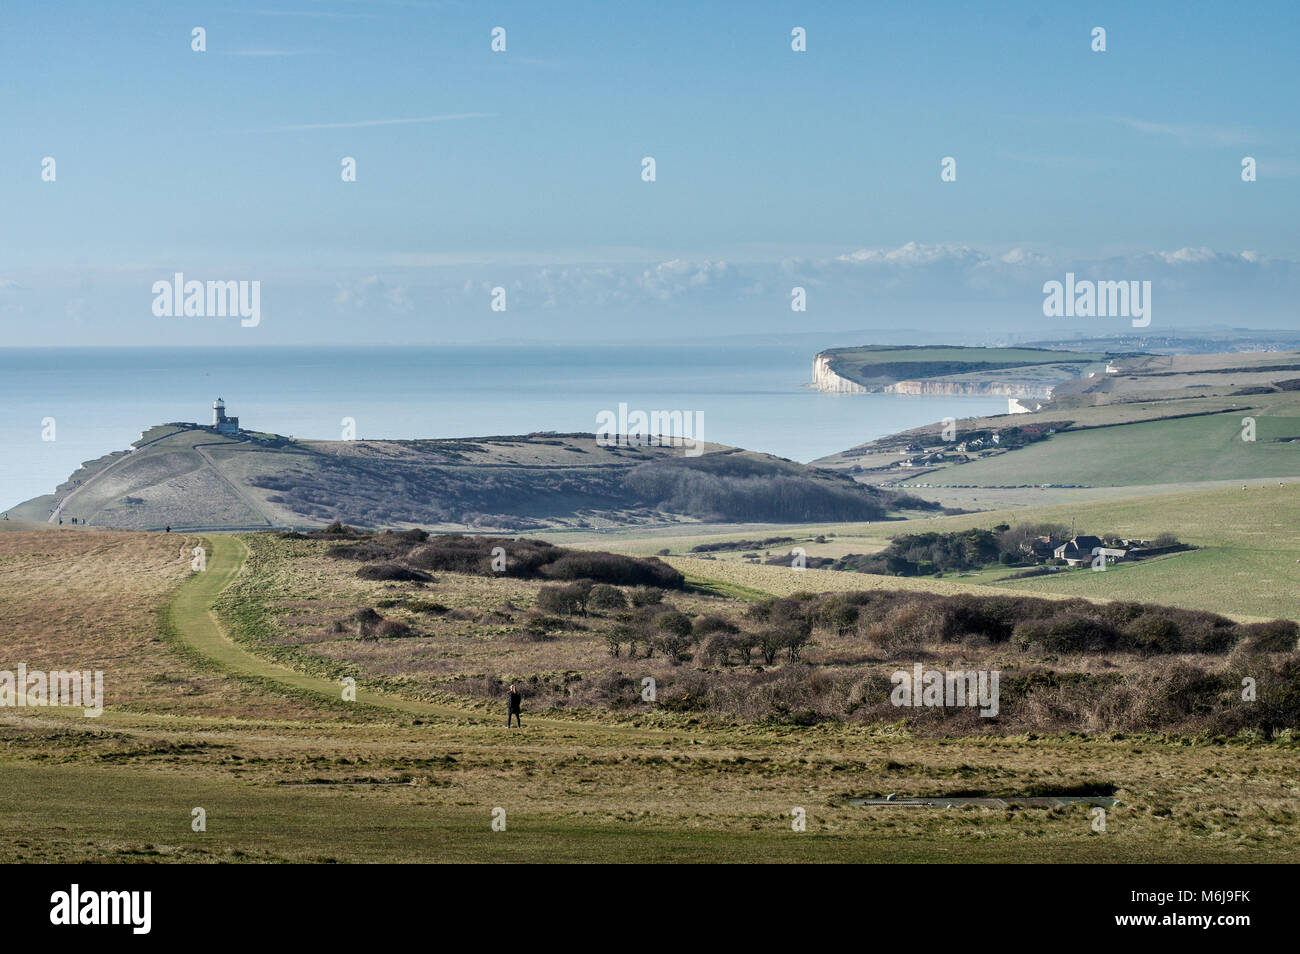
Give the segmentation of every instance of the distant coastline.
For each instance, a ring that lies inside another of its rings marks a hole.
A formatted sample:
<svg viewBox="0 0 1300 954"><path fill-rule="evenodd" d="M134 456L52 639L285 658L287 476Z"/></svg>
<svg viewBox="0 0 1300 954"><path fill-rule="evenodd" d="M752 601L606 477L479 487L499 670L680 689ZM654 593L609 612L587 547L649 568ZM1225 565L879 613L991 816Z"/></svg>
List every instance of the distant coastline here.
<svg viewBox="0 0 1300 954"><path fill-rule="evenodd" d="M706 346L578 347L472 346L337 348L82 348L0 351L0 400L9 413L0 419L0 437L8 451L7 467L0 469L0 503L9 506L48 492L86 462L131 445L144 424L190 418L220 394L237 407L244 427L267 428L298 439L339 440L344 417L355 419L357 439L457 439L468 435L595 431L598 414L627 402L632 408L702 411L705 439L805 462L942 418L1005 413L1006 402L993 397L935 396L926 401L888 393L845 401L804 386L814 345L726 344ZM42 419L57 420L57 441L42 441Z"/></svg>
<svg viewBox="0 0 1300 954"><path fill-rule="evenodd" d="M848 394L889 394L944 397L992 396L1040 401L1049 400L1060 382L1104 370L1110 357L1104 353L1057 352L1049 349L867 346L860 348L831 349L817 353L813 359L811 388L822 392Z"/></svg>

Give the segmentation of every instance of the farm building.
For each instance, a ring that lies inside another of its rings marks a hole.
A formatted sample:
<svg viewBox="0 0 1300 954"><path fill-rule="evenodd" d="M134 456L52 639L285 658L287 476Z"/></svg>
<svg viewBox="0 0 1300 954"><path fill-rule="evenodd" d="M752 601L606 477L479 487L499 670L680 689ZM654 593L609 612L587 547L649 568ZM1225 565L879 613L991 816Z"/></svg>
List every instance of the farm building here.
<svg viewBox="0 0 1300 954"><path fill-rule="evenodd" d="M1075 567L1091 564L1098 552L1110 563L1128 558L1129 552L1126 548L1105 547L1101 539L1091 535L1078 535L1055 549L1053 553L1055 558L1064 560L1069 566Z"/></svg>

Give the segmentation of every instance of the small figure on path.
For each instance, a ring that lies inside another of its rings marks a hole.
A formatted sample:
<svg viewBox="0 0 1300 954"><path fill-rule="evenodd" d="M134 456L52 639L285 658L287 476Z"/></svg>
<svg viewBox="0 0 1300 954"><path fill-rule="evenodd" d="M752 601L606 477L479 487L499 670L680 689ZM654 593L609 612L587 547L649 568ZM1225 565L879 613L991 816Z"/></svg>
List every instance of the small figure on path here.
<svg viewBox="0 0 1300 954"><path fill-rule="evenodd" d="M516 685L512 683L509 688L508 701L508 709L507 726L510 727L511 723L511 716L515 720L517 727L523 727L520 719L521 701L521 696Z"/></svg>

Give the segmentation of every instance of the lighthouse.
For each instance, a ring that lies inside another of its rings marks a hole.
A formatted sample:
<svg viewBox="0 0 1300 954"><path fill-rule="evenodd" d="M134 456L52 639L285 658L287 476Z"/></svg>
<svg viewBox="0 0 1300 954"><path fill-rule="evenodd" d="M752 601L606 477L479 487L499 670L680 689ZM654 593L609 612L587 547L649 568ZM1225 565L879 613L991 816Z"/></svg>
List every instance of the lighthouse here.
<svg viewBox="0 0 1300 954"><path fill-rule="evenodd" d="M228 417L225 412L225 404L223 399L219 397L212 405L213 414L212 427L219 433L229 435L237 435L239 431L239 417Z"/></svg>

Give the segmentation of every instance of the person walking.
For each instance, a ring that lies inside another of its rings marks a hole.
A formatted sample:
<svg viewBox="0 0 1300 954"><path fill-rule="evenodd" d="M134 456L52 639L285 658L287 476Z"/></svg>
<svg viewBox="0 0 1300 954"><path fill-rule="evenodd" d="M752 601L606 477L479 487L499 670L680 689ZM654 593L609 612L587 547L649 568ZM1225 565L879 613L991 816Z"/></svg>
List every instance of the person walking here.
<svg viewBox="0 0 1300 954"><path fill-rule="evenodd" d="M516 685L512 683L509 687L508 700L508 709L507 726L511 727L511 718L513 717L516 723L517 727L523 727L520 719L521 703L521 696Z"/></svg>

